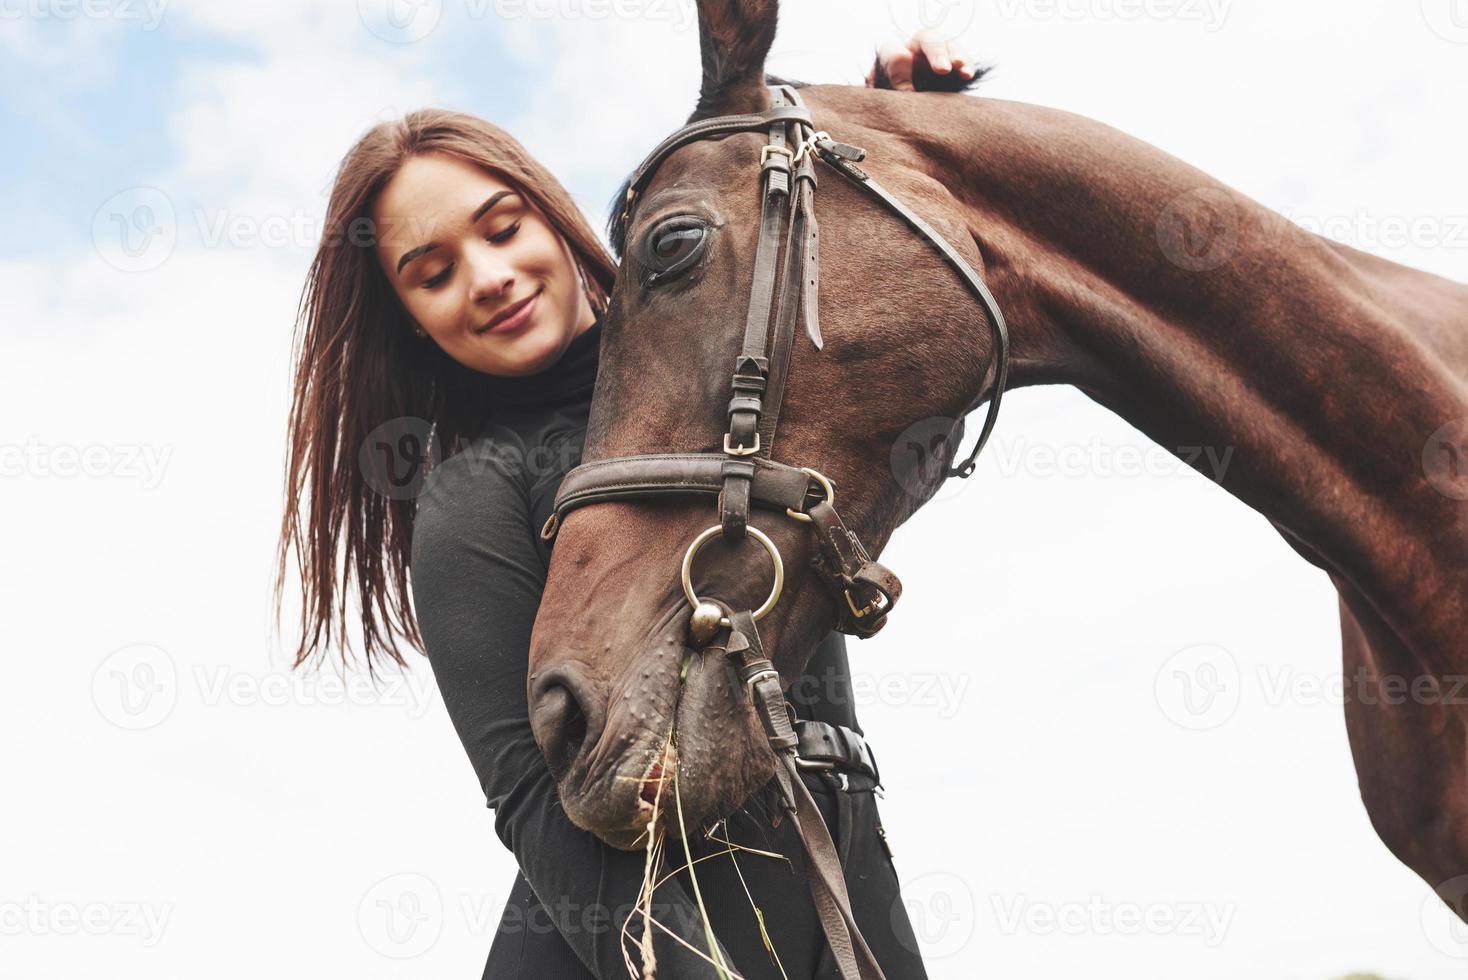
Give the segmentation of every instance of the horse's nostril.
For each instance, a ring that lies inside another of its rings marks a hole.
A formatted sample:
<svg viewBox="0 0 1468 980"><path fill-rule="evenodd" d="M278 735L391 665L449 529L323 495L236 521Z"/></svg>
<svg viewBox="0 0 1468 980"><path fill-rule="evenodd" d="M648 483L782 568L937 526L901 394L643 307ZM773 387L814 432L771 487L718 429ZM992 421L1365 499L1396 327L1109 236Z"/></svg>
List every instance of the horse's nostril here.
<svg viewBox="0 0 1468 980"><path fill-rule="evenodd" d="M587 733L586 715L581 704L571 689L560 683L547 688L539 697L534 710L533 727L552 773L559 779L569 769L579 755Z"/></svg>

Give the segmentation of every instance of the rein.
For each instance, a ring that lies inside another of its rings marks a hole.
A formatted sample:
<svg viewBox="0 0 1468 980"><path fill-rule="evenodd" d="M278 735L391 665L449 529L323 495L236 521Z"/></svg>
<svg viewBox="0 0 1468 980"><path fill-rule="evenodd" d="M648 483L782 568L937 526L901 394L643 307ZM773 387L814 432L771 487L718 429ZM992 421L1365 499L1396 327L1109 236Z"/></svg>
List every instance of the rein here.
<svg viewBox="0 0 1468 980"><path fill-rule="evenodd" d="M692 611L688 633L693 649L706 649L723 629L730 631L723 648L735 665L779 763L776 774L785 805L806 850L809 887L843 980L886 980L855 923L838 854L814 800L799 775L793 710L784 697L777 671L763 649L756 624L775 606L783 590L784 566L773 540L748 522L751 505L773 510L812 527L819 547L813 566L835 598L838 631L864 638L877 634L902 592L894 573L873 559L835 511L836 487L819 471L775 461L771 456L797 322L803 309L806 334L818 352L823 346L819 318L819 234L814 209L817 158L873 197L931 245L964 282L983 308L994 342L994 380L985 421L972 451L946 477L968 478L993 429L1008 376L1009 334L999 306L979 275L942 236L856 164L866 158L864 149L838 142L816 127L796 90L788 85L770 88L772 107L761 113L715 117L691 123L666 138L644 159L629 183L621 218L626 223L659 165L675 150L702 139L744 132L764 132L768 141L760 152L761 215L743 343L734 365L722 452L620 456L583 463L567 473L540 536L549 542L570 510L600 502L697 494L716 495L720 521L697 535L684 554L680 578ZM773 590L757 609L738 611L697 595L691 577L693 559L707 542L719 534L731 542L751 537L768 551L774 570Z"/></svg>

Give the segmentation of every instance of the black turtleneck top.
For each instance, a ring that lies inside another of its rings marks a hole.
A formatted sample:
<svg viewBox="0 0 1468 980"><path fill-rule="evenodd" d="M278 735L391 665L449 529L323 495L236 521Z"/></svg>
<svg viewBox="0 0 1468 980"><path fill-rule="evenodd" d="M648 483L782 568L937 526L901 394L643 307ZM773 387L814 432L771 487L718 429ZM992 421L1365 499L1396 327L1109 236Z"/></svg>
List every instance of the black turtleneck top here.
<svg viewBox="0 0 1468 980"><path fill-rule="evenodd" d="M443 701L481 784L499 837L515 856L524 877L579 960L598 978L626 976L618 933L643 881L643 855L614 850L570 823L559 803L555 783L531 733L526 693L530 634L545 584L551 546L538 536L565 473L580 462L602 334L599 322L575 338L556 365L531 377L484 379L491 413L483 433L430 474L419 502L412 543L412 589L417 618ZM857 729L843 636L833 632L818 648L791 697L799 715ZM794 873L768 860L741 864L769 919L781 901L810 906ZM688 892L676 878L657 890L654 914L689 944L705 949L703 930ZM753 924L747 900L730 900L729 923L713 908L716 931L727 948L760 947L757 935L741 937ZM695 978L715 975L702 962L671 941L659 939L660 976ZM749 825L739 830L761 847L780 842L767 823L743 812L729 821L732 834L741 815ZM608 928L587 928L587 910L593 907L616 925ZM759 975L760 964L731 965L747 976Z"/></svg>

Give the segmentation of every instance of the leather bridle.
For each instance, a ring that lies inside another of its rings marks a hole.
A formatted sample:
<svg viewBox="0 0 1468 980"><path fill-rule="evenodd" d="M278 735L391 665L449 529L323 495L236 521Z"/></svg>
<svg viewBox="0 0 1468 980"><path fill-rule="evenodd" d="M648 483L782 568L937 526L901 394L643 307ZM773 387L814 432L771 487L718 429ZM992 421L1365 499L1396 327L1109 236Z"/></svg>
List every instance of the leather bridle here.
<svg viewBox="0 0 1468 980"><path fill-rule="evenodd" d="M745 132L765 132L769 141L760 152L761 219L742 347L735 361L722 452L647 454L594 460L575 467L564 477L541 537L551 540L569 511L598 502L716 493L720 521L699 534L687 549L681 568L682 589L693 608L688 634L694 649L705 649L723 629L730 633L722 648L735 661L781 766L776 770L788 810L808 850L811 891L844 980L880 980L883 974L854 924L839 861L814 802L798 777L793 713L783 695L777 672L763 650L755 623L775 606L783 587L783 563L773 542L749 522L751 505L773 510L812 526L819 548L813 564L834 595L839 631L865 638L880 630L902 591L898 577L871 557L835 511L835 486L816 470L775 461L771 456L797 320L803 308L806 334L818 351L823 347L819 316L819 240L814 205L817 158L865 191L933 246L982 305L994 339L994 376L986 418L971 453L945 476L968 478L993 429L1007 380L1009 345L1004 317L981 277L943 237L857 165L866 151L837 141L816 128L795 87L772 86L770 108L765 112L709 118L690 123L661 142L642 162L628 184L621 217L624 228L659 165L675 150L699 140ZM700 598L692 586L692 561L703 545L718 533L731 542L751 536L769 552L775 571L773 590L757 610L733 611L724 603Z"/></svg>

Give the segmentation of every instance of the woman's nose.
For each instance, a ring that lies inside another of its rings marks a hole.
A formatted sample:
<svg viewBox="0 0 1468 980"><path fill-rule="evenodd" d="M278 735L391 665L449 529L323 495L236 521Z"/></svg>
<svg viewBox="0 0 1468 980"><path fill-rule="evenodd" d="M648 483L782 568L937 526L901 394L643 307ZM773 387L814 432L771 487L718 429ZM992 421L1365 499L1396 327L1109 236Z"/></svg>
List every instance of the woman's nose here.
<svg viewBox="0 0 1468 980"><path fill-rule="evenodd" d="M471 261L472 281L472 300L476 302L483 300L497 300L508 296L512 293L515 282L515 269L492 250L481 250Z"/></svg>

